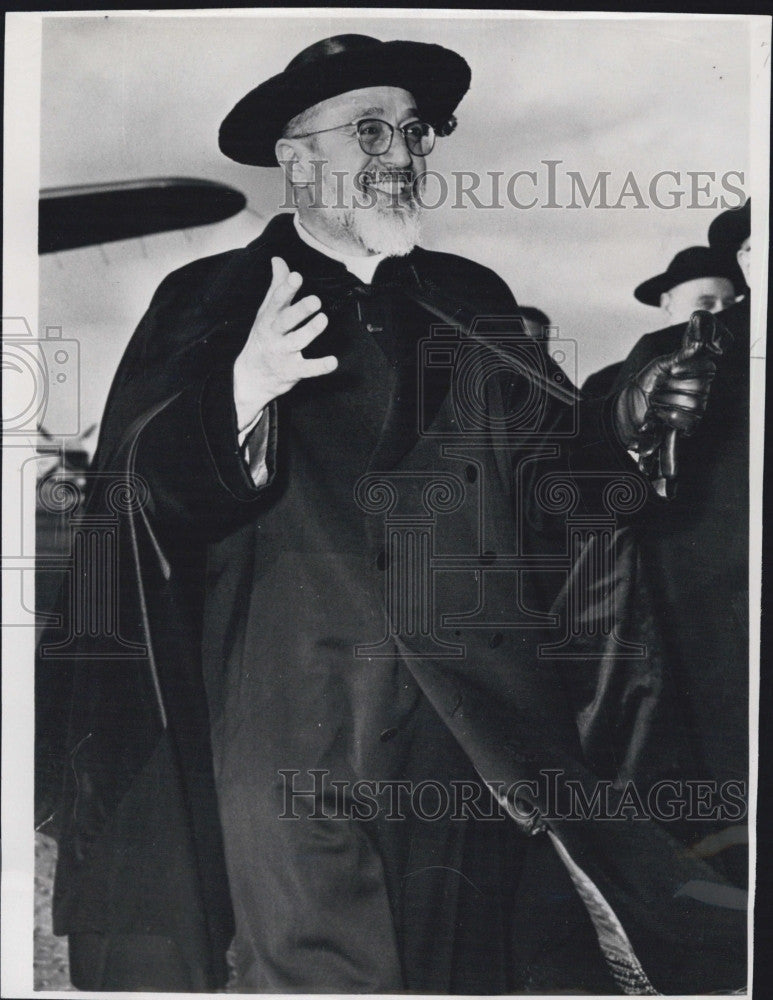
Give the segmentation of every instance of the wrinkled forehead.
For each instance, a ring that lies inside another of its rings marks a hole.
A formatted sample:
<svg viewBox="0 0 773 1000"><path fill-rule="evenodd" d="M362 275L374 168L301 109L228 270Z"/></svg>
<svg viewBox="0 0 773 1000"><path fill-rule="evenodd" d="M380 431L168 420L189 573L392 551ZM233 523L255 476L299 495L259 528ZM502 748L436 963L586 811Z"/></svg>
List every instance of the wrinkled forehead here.
<svg viewBox="0 0 773 1000"><path fill-rule="evenodd" d="M320 128L364 117L375 117L398 122L418 114L415 98L407 91L400 88L383 86L366 88L350 91L318 103L307 110L303 116L312 115L316 126Z"/></svg>

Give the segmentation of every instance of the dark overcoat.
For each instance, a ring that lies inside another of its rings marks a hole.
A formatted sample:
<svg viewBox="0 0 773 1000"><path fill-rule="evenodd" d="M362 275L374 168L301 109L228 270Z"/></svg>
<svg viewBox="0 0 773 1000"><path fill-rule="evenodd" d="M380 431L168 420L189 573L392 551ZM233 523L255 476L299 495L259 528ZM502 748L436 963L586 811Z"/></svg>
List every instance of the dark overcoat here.
<svg viewBox="0 0 773 1000"><path fill-rule="evenodd" d="M613 439L607 400L571 406L534 385L566 377L533 341L505 346L495 317L512 317L516 302L495 274L465 259L416 249L405 259L384 261L369 288L299 240L288 217L279 217L247 248L192 263L163 281L124 356L108 399L84 522L115 521L118 598L91 623L45 636L37 678L40 815L60 831L54 926L57 933L103 932L158 934L176 941L189 971L193 990L221 984L232 921L213 771L224 765L232 690L220 680L246 648L260 676L255 768L263 777L266 851L280 843L270 825L282 807L277 771L324 766L346 781L396 774L401 734L416 707L397 682L405 670L483 781L495 788L531 781L516 817L527 831L551 838L590 914L616 981L629 992L691 992L742 985L745 914L688 887L727 885L706 862L686 853L666 825L641 817L612 821L554 814L540 778L549 771L575 780L591 801L600 776L616 780L613 798L621 796L621 776L653 781L683 764L658 657L616 659L613 636L567 664L545 648L565 637L566 619L547 611L576 554L567 525L602 513L609 545L611 515L641 507L643 487ZM337 354L342 363L336 375L300 385L271 406L267 488L255 487L238 443L231 372L269 283L273 254L300 271L332 320L312 352ZM472 305L480 338L471 349L457 329L431 330L432 319L405 290L413 287ZM357 354L364 334L373 335L382 359L381 421L375 424L356 393ZM610 578L621 606L644 600L634 557ZM409 582L399 578L401 544L430 560ZM74 612L86 580L73 571L64 606ZM425 621L404 620L429 578ZM243 608L258 608L259 630ZM314 497L336 497L331 508Z"/></svg>
<svg viewBox="0 0 773 1000"><path fill-rule="evenodd" d="M679 443L677 491L672 502L640 519L637 529L645 573L650 577L657 613L664 626L665 653L675 682L675 693L687 716L686 726L698 775L724 785L731 782L743 788L745 801L749 783L749 533L750 315L748 298L717 315L733 338L718 362L708 409L695 438ZM724 841L716 844L715 864L723 866L736 885L747 887L747 817L745 812L734 824L725 824ZM684 327L674 326L644 336L634 347L618 375L619 385L657 357L680 348Z"/></svg>

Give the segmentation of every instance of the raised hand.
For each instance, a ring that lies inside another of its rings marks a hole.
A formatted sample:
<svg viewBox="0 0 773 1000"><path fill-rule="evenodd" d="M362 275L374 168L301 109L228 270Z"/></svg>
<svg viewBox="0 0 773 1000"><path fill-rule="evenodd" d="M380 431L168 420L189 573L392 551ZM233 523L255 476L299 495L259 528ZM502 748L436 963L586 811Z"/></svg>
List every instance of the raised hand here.
<svg viewBox="0 0 773 1000"><path fill-rule="evenodd" d="M260 307L246 343L234 364L234 394L239 431L248 427L271 401L290 390L301 379L327 374L337 369L338 361L334 356L306 360L301 353L327 326L327 316L320 311L321 303L317 295L309 295L294 303L293 299L303 283L302 275L290 271L282 258L275 256L272 260L272 282Z"/></svg>
<svg viewBox="0 0 773 1000"><path fill-rule="evenodd" d="M715 347L708 333L716 329L716 321L709 313L700 311L693 314L686 330L683 347L671 354L653 360L625 385L618 396L615 411L618 434L626 447L635 448L640 454L648 454L661 444L665 429L671 428L687 436L695 431L706 409L711 383L717 370L711 355L723 353Z"/></svg>

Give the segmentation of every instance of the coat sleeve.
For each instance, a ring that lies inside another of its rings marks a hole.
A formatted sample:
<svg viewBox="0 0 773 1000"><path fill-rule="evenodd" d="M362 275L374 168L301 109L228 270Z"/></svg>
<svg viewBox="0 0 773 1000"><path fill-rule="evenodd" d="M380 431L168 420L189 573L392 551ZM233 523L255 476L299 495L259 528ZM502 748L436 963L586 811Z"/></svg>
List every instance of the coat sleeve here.
<svg viewBox="0 0 773 1000"><path fill-rule="evenodd" d="M273 480L276 467L277 404L268 407L267 481L256 487L239 438L233 391L233 363L248 336L254 314L212 316L202 309L201 286L208 282L197 270L198 263L164 280L138 328L117 373L106 410L99 452L102 464L108 468L126 470L143 485L145 519L162 541L166 536L205 543L223 537L254 516ZM259 286L254 293L255 311L262 297Z"/></svg>
<svg viewBox="0 0 773 1000"><path fill-rule="evenodd" d="M192 533L204 542L214 540L234 530L253 515L265 489L272 483L276 466L276 403L270 405L266 464L269 477L264 485L256 486L239 442L233 394L233 363L225 362L204 376L192 382L172 397L142 416L131 440L130 467L148 486L150 518L162 531L168 529Z"/></svg>

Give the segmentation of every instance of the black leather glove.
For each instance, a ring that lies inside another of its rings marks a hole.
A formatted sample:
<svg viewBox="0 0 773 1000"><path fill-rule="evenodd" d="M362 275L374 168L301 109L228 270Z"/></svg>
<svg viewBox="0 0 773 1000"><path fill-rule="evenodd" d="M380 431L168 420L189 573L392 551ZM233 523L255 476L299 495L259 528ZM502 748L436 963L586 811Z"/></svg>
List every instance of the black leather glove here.
<svg viewBox="0 0 773 1000"><path fill-rule="evenodd" d="M711 383L717 370L713 358L723 353L732 337L725 327L706 311L695 311L688 322L680 350L656 359L631 378L619 393L614 409L616 430L626 448L635 450L645 458L660 448L670 428L686 436L694 433L706 409Z"/></svg>

